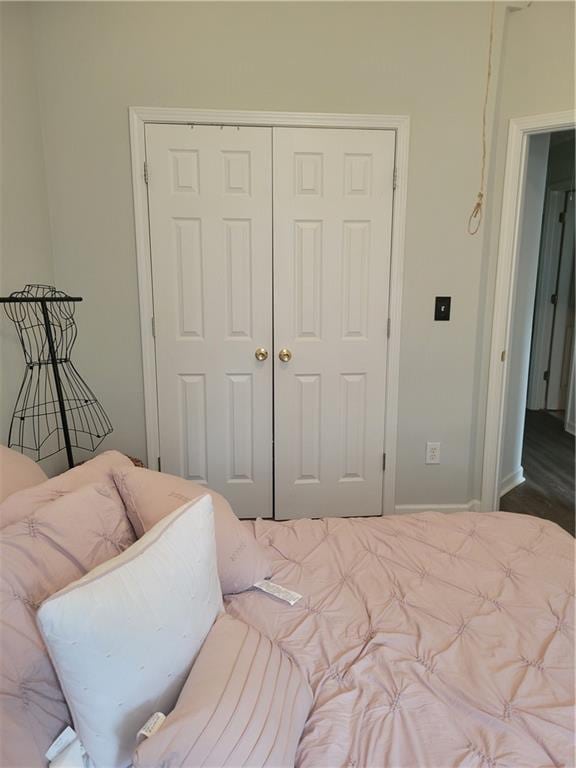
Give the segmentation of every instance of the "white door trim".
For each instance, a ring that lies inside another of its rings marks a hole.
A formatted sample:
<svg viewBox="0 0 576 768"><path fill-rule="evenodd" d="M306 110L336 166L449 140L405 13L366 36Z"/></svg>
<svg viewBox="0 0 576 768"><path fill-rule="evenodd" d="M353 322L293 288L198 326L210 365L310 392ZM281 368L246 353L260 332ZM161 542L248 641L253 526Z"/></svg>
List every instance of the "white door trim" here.
<svg viewBox="0 0 576 768"><path fill-rule="evenodd" d="M576 115L574 111L561 112L511 119L509 125L498 255L491 348L484 443L481 507L483 511L498 509L500 496L499 479L502 444L504 407L506 401L508 378L508 354L511 338L512 315L520 239L523 196L526 172L528 140L530 135L569 129L576 125Z"/></svg>
<svg viewBox="0 0 576 768"><path fill-rule="evenodd" d="M408 168L410 120L408 116L401 116L240 111L153 107L129 107L129 113L136 244L141 330L147 451L147 463L150 468L158 469L159 443L155 352L152 323L153 309L150 245L148 227L148 205L146 181L144 177L145 149L145 124L150 122L169 123L260 126L273 127L329 127L394 130L396 134L396 184L393 209L389 307L390 335L388 342L388 358L386 396L386 418L384 442L386 457L386 477L384 485L383 512L393 515L395 508L396 454L398 414L400 342Z"/></svg>

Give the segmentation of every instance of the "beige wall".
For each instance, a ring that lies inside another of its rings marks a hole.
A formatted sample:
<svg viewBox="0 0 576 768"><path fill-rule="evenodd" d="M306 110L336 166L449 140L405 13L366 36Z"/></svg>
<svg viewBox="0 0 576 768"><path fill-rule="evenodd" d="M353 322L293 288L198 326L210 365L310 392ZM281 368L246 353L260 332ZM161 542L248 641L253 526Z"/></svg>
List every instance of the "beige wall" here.
<svg viewBox="0 0 576 768"><path fill-rule="evenodd" d="M35 63L32 56L33 44L31 36L31 9L25 4L0 4L0 20L2 63L1 126L1 191L0 296L22 288L28 282L51 283L54 277L50 226ZM12 411L24 371L21 350L12 324L0 307L0 442L7 442ZM58 462L49 462L49 467L61 467Z"/></svg>
<svg viewBox="0 0 576 768"><path fill-rule="evenodd" d="M477 491L476 460L480 361L484 322L481 312L489 283L484 271L492 249L483 252L483 238L466 235L466 220L477 191L480 159L479 134L485 72L489 5L485 3L392 3L37 3L33 8L34 45L46 163L55 271L59 288L83 294L77 362L108 410L116 431L104 444L145 457L143 397L127 114L128 105L245 109L409 114L412 121L410 155L398 447L398 504L465 504ZM527 25L520 17L536 14L541 28L557 31L561 37L538 39L538 56L545 64L549 53L568 68L572 59L566 43L572 8L546 3L546 10L534 5L506 23ZM540 90L546 99L532 111L565 108L564 88L555 96L546 74L538 73L533 89L519 85L538 105ZM453 295L452 322L433 323L434 295ZM442 441L442 464L424 466L425 440ZM514 55L518 55L522 32L508 33ZM509 64L506 89L524 72ZM505 14L498 8L497 63ZM533 50L535 29L531 20L528 27Z"/></svg>
<svg viewBox="0 0 576 768"><path fill-rule="evenodd" d="M468 500L474 349L470 342L476 330L481 241L467 237L464 224L478 184L480 103L485 69L487 5L479 4L155 4L50 4L38 4L34 12L56 271L60 287L85 295L84 355L78 360L109 412L117 431L106 443L144 455L144 426L127 116L127 105L186 105L195 107L410 114L412 121L402 348L398 494L398 503L455 503ZM433 295L454 295L452 323L433 324ZM423 462L425 440L442 441L442 465L428 468Z"/></svg>
<svg viewBox="0 0 576 768"><path fill-rule="evenodd" d="M506 13L503 41L503 55L497 94L494 141L492 150L490 184L483 249L483 263L481 279L481 293L484 297L478 321L477 364L477 429L473 459L475 467L471 492L477 495L482 479L483 444L486 410L486 396L499 230L509 120L512 118L574 109L575 100L574 63L574 5L570 2L534 2L525 10Z"/></svg>

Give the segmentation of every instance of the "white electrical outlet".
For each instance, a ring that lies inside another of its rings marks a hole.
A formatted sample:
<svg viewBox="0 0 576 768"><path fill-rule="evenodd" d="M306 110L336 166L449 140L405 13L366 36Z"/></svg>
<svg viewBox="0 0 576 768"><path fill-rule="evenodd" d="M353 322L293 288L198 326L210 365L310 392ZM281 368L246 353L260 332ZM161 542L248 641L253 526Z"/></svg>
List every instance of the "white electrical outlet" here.
<svg viewBox="0 0 576 768"><path fill-rule="evenodd" d="M426 447L426 451L425 464L440 464L440 449L441 445L440 442L427 442Z"/></svg>

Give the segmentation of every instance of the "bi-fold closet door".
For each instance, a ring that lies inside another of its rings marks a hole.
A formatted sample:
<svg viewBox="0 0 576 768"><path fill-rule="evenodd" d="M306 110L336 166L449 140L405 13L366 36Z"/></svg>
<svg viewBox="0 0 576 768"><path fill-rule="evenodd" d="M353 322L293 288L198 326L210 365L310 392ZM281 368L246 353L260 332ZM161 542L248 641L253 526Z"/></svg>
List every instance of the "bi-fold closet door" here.
<svg viewBox="0 0 576 768"><path fill-rule="evenodd" d="M155 327L159 436L162 470L205 484L226 496L239 516L284 518L329 515L376 515L382 512L388 306L395 132L375 130L148 124L146 128L150 238Z"/></svg>

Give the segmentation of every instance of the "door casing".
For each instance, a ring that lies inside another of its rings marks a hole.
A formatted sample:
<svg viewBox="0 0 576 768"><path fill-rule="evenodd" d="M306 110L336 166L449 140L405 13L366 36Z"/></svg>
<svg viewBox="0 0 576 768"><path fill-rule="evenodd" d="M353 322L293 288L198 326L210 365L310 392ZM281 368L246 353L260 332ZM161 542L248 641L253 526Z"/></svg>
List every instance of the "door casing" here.
<svg viewBox="0 0 576 768"><path fill-rule="evenodd" d="M282 127L318 127L392 130L396 131L395 160L395 181L392 220L392 238L389 289L389 322L388 359L386 383L386 418L384 430L385 474L382 514L395 514L395 494L399 385L399 369L402 296L410 121L408 116L365 115L316 113L262 112L153 107L129 107L131 156L142 352L147 452L147 467L160 470L159 436L156 375L153 301L147 187L148 177L145 146L145 127L147 123L161 123Z"/></svg>
<svg viewBox="0 0 576 768"><path fill-rule="evenodd" d="M500 489L500 470L504 425L504 407L508 393L508 381L509 377L508 352L511 342L513 311L519 254L523 203L526 177L529 136L574 128L576 124L576 116L572 110L561 112L543 114L511 119L509 124L507 149L496 273L496 279L490 353L483 450L481 512L499 509Z"/></svg>

